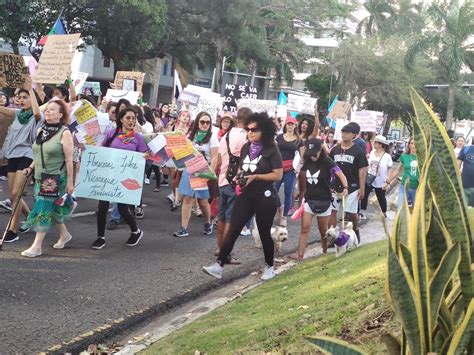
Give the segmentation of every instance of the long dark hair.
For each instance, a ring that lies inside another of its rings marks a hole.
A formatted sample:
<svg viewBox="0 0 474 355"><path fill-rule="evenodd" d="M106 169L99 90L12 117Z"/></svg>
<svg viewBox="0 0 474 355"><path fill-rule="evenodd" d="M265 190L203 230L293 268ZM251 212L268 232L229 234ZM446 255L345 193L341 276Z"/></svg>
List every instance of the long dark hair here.
<svg viewBox="0 0 474 355"><path fill-rule="evenodd" d="M308 138L312 133L314 129L315 125L315 121L307 115L304 115L306 116L300 115L303 116L300 120L298 126L298 131L300 134L304 134L303 133L301 129L302 124L306 121L308 126L306 131L302 139L307 140Z"/></svg>
<svg viewBox="0 0 474 355"><path fill-rule="evenodd" d="M135 111L138 123L142 126L146 123L143 112L140 106L136 105L133 105L132 107Z"/></svg>
<svg viewBox="0 0 474 355"><path fill-rule="evenodd" d="M156 125L155 117L151 108L147 106L144 106L143 109L143 115L146 121L147 121L152 124L153 128L154 133L155 131L155 123Z"/></svg>
<svg viewBox="0 0 474 355"><path fill-rule="evenodd" d="M196 117L190 129L189 138L192 142L193 141L197 131L198 131L199 127L199 119L205 116L209 117L210 121L211 121L209 125L208 124L208 129L207 133L202 142L199 143L205 144L209 142L212 135L212 119L210 115L206 112L202 111Z"/></svg>
<svg viewBox="0 0 474 355"><path fill-rule="evenodd" d="M261 132L261 141L265 147L271 147L275 146L274 138L276 134L276 129L275 125L273 121L266 112L261 112L259 113L253 113L248 119L246 124L247 126L251 123L256 123L257 127Z"/></svg>
<svg viewBox="0 0 474 355"><path fill-rule="evenodd" d="M123 124L121 120L122 120L125 115L129 112L133 112L136 118L137 115L136 110L132 107L126 107L126 108L119 112L119 113L115 122L116 122L116 128L114 134L110 137L109 137L104 146L106 147L110 147L111 143L123 128Z"/></svg>
<svg viewBox="0 0 474 355"><path fill-rule="evenodd" d="M167 103L163 103L159 109L159 117L160 119L163 118L163 109L162 111L164 105L168 106L168 112L165 114L168 116L170 116L170 105Z"/></svg>
<svg viewBox="0 0 474 355"><path fill-rule="evenodd" d="M119 115L119 110L121 105L124 104L127 108L131 106L131 103L126 99L121 99L117 102L115 114L117 118Z"/></svg>

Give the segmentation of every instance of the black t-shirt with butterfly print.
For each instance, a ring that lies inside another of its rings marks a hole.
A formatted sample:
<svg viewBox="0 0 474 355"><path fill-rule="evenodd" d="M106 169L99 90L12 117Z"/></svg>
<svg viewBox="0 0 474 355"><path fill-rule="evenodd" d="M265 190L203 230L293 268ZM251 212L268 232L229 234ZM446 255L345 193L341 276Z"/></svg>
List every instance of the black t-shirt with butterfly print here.
<svg viewBox="0 0 474 355"><path fill-rule="evenodd" d="M328 157L324 157L315 162L311 160L308 161L303 165L302 170L304 172L306 180L306 190L304 196L306 200L314 200L329 201L332 197L330 185L331 181L331 170L338 170L337 165L333 160Z"/></svg>
<svg viewBox="0 0 474 355"><path fill-rule="evenodd" d="M251 160L249 154L249 149L250 143L246 143L242 148L241 153L241 162L240 167L241 171L244 171L244 175L266 174L270 173L275 169L282 169L282 160L281 155L276 145L269 147L264 147L261 153L255 159ZM247 191L260 191L262 192L269 189L273 189L274 182L258 180L253 182L244 189Z"/></svg>

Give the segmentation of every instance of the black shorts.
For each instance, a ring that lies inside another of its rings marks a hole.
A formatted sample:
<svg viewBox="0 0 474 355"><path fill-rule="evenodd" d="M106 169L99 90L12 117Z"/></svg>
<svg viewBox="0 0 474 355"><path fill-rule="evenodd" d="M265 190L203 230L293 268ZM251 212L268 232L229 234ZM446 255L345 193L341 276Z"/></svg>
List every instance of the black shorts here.
<svg viewBox="0 0 474 355"><path fill-rule="evenodd" d="M20 157L18 158L14 158L8 159L8 166L7 164L8 173L15 173L15 172L23 170L30 166L33 161L33 160L27 157Z"/></svg>

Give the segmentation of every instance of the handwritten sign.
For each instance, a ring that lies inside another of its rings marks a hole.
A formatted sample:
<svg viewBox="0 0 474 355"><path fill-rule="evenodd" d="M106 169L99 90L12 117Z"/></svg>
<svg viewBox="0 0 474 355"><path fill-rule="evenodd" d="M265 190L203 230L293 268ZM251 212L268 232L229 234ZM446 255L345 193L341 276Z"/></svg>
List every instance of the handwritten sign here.
<svg viewBox="0 0 474 355"><path fill-rule="evenodd" d="M241 99L237 101L237 105L238 109L245 107L249 108L254 112L266 112L270 117L274 117L275 113L277 109L277 101L275 100L265 100L245 99ZM285 116L286 118L286 112L285 114L284 118Z"/></svg>
<svg viewBox="0 0 474 355"><path fill-rule="evenodd" d="M185 162L186 169L187 171L190 175L195 173L199 171L203 171L208 169L208 164L206 160L203 155L198 153L198 155L197 155L191 159Z"/></svg>
<svg viewBox="0 0 474 355"><path fill-rule="evenodd" d="M104 147L88 146L83 154L76 192L76 196L92 199L135 205L139 205L142 194L145 159L143 153L134 152L126 150L116 149Z"/></svg>
<svg viewBox="0 0 474 355"><path fill-rule="evenodd" d="M147 143L148 146L153 153L154 154L156 154L166 146L166 139L164 135L162 134L158 134L158 135Z"/></svg>
<svg viewBox="0 0 474 355"><path fill-rule="evenodd" d="M351 115L351 121L358 123L360 125L361 131L366 132L377 132L377 118L380 114L383 116L383 112L364 110L362 111L353 111Z"/></svg>
<svg viewBox="0 0 474 355"><path fill-rule="evenodd" d="M140 72L126 71L119 71L116 73L115 82L114 80L115 89L120 90L134 91L141 92L143 85L144 81L145 73ZM130 85L130 81L132 81L132 88Z"/></svg>
<svg viewBox="0 0 474 355"><path fill-rule="evenodd" d="M337 141L338 141L342 140L341 131L344 126L350 122L348 120L338 119L334 121L336 122L335 127L334 139Z"/></svg>
<svg viewBox="0 0 474 355"><path fill-rule="evenodd" d="M85 83L88 76L88 73L82 72L72 72L71 77L76 93L80 93Z"/></svg>
<svg viewBox="0 0 474 355"><path fill-rule="evenodd" d="M189 108L192 120L196 117L198 113L202 112L206 112L210 115L212 122L216 122L217 117L217 113L221 110L224 98L220 96L221 95L217 93L209 92L200 96L197 106L190 106Z"/></svg>
<svg viewBox="0 0 474 355"><path fill-rule="evenodd" d="M314 115L317 105L317 98L307 97L290 94L289 93L287 103L287 110L307 114Z"/></svg>
<svg viewBox="0 0 474 355"><path fill-rule="evenodd" d="M228 112L237 112L237 101L241 99L250 99L257 100L257 88L246 85L226 84L225 88L225 92L224 97L225 95L224 103L222 109Z"/></svg>
<svg viewBox="0 0 474 355"><path fill-rule="evenodd" d="M74 54L80 38L80 33L75 34L65 35L49 35L41 55L38 67L35 73L34 82L41 83L58 84L63 83L71 72L71 65Z"/></svg>
<svg viewBox="0 0 474 355"><path fill-rule="evenodd" d="M171 148L171 149L173 153L174 159L178 160L182 160L182 159L187 157L193 154L194 150L192 145L190 142L186 142L186 143L183 147L175 148Z"/></svg>
<svg viewBox="0 0 474 355"><path fill-rule="evenodd" d="M207 186L208 180L207 178L202 178L198 177L190 176L190 187L194 190L203 190L208 189L208 184Z"/></svg>
<svg viewBox="0 0 474 355"><path fill-rule="evenodd" d="M78 123L78 124L82 124L93 118L97 116L97 111L88 101L84 100L83 99L82 104L82 105L77 108L73 113L73 115Z"/></svg>
<svg viewBox="0 0 474 355"><path fill-rule="evenodd" d="M133 105L137 104L139 93L138 91L117 90L115 89L108 89L105 98L110 101L114 102L118 102L121 99L126 99Z"/></svg>
<svg viewBox="0 0 474 355"><path fill-rule="evenodd" d="M350 110L351 106L349 103L341 101L337 101L334 106L328 114L328 118L333 120L340 119L346 119L347 115Z"/></svg>
<svg viewBox="0 0 474 355"><path fill-rule="evenodd" d="M32 87L32 83L28 67L26 66L22 56L6 53L0 53L0 87L21 88L25 89L29 89Z"/></svg>

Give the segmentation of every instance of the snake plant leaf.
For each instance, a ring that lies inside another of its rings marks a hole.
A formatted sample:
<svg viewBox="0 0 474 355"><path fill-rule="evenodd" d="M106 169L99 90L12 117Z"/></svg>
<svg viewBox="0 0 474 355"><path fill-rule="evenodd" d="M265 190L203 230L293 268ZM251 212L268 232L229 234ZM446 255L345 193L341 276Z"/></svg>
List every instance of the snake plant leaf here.
<svg viewBox="0 0 474 355"><path fill-rule="evenodd" d="M400 339L396 337L392 334L382 334L381 338L385 345L387 349L389 355L400 355L401 353L401 343Z"/></svg>
<svg viewBox="0 0 474 355"><path fill-rule="evenodd" d="M442 299L449 281L453 278L457 267L460 261L460 249L458 244L456 243L449 249L443 257L430 282L430 307L432 327L433 329L437 321Z"/></svg>
<svg viewBox="0 0 474 355"><path fill-rule="evenodd" d="M410 273L410 276L413 277L412 257L411 254L410 250L408 248L404 243L400 243L400 253L404 260L407 267Z"/></svg>
<svg viewBox="0 0 474 355"><path fill-rule="evenodd" d="M388 288L392 305L401 322L403 329L406 334L406 340L411 353L414 354L423 354L425 349L423 336L423 330L420 331L420 323L422 328L422 316L421 307L416 304L412 291L415 286L414 282L408 272L404 272L404 267L401 265L393 248L389 244L388 251L388 266L387 270Z"/></svg>
<svg viewBox="0 0 474 355"><path fill-rule="evenodd" d="M392 241L392 245L394 250L398 250L398 247L401 243L408 244L408 227L410 224L410 218L409 207L405 198L402 207L397 214L394 222L392 228L392 234L394 237Z"/></svg>
<svg viewBox="0 0 474 355"><path fill-rule="evenodd" d="M322 351L326 353L337 355L362 355L367 353L355 346L343 341L329 337L325 336L314 336L304 338L310 342Z"/></svg>
<svg viewBox="0 0 474 355"><path fill-rule="evenodd" d="M439 211L436 205L437 204L433 204L432 215L432 220L428 229L427 234L426 243L427 241L427 248L428 264L431 269L434 270L437 268L443 256L446 252L448 248L448 242L450 238L449 234L441 219Z"/></svg>
<svg viewBox="0 0 474 355"><path fill-rule="evenodd" d="M447 354L459 355L467 353L472 353L473 349L472 348L468 349L473 344L469 344L474 333L474 299L471 299L462 323L458 326L452 338Z"/></svg>
<svg viewBox="0 0 474 355"><path fill-rule="evenodd" d="M428 145L428 141L424 131L421 126L420 122L416 116L414 118L412 115L411 120L413 128L413 136L415 144L417 159L419 168L422 169L424 165L427 158ZM429 131L425 132L429 134Z"/></svg>

